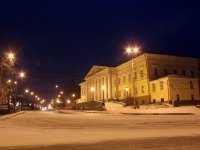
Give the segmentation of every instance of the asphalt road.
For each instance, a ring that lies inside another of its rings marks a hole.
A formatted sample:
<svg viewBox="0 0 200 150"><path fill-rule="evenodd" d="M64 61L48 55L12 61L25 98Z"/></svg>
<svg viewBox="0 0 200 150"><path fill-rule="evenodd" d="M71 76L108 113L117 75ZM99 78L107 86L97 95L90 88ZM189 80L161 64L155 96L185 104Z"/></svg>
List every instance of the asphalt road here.
<svg viewBox="0 0 200 150"><path fill-rule="evenodd" d="M200 149L199 143L200 135L200 116L198 115L156 115L157 116L149 115L141 115L137 116L133 115L98 113L76 112L70 111L66 113L44 112L42 111L34 112L29 111L19 115L4 117L0 117L0 150L6 150L10 149L14 150L18 149L23 150L34 150L38 149L43 150L63 150L67 149L74 150L92 149L96 150L109 149L118 149L116 150L125 149L168 149Z"/></svg>

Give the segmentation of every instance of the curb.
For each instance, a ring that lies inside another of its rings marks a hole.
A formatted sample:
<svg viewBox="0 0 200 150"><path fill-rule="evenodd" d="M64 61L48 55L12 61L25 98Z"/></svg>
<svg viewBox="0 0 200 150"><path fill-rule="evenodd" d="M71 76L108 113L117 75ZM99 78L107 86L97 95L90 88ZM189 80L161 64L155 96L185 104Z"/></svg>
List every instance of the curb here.
<svg viewBox="0 0 200 150"><path fill-rule="evenodd" d="M9 114L4 115L0 116L0 119L8 119L14 117L18 115L23 114L26 112L24 111L20 111L20 112Z"/></svg>

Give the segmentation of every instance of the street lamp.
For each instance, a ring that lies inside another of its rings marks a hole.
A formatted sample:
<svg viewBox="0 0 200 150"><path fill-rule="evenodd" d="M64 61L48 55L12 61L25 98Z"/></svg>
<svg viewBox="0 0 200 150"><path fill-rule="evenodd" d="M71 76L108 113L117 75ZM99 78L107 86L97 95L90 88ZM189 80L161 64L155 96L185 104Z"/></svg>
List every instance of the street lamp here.
<svg viewBox="0 0 200 150"><path fill-rule="evenodd" d="M103 98L102 105L105 106L104 98L104 94L105 86L102 86L103 96Z"/></svg>
<svg viewBox="0 0 200 150"><path fill-rule="evenodd" d="M15 103L16 104L17 98L17 94L18 90L17 92L18 88L18 81L17 83L18 78L24 79L23 78L25 77L25 73L24 72L20 72L19 75L14 83L15 83L16 87L15 92ZM12 59L14 56L13 57L11 53L10 56ZM15 106L16 109L16 105ZM21 100L21 99L20 98L20 100ZM21 110L21 109L20 108L20 110Z"/></svg>
<svg viewBox="0 0 200 150"><path fill-rule="evenodd" d="M92 96L92 102L94 99L94 89L95 91L94 87L92 87L90 88Z"/></svg>
<svg viewBox="0 0 200 150"><path fill-rule="evenodd" d="M8 109L10 112L11 109L10 104L12 99L11 94L12 91L11 86L11 80L10 79L7 81L8 85L9 92L7 93L8 95L7 99L8 101Z"/></svg>
<svg viewBox="0 0 200 150"><path fill-rule="evenodd" d="M126 105L128 105L128 96L129 88L126 87L125 90L126 92L126 96L127 100L126 101Z"/></svg>
<svg viewBox="0 0 200 150"><path fill-rule="evenodd" d="M20 78L24 78L25 77L25 73L24 72L20 72L19 75Z"/></svg>
<svg viewBox="0 0 200 150"><path fill-rule="evenodd" d="M135 87L134 72L134 65L133 56L137 54L139 52L139 48L137 47L128 47L126 50L127 53L131 55L132 67L131 65L132 69L132 73L133 85L133 95L134 109L136 109L136 105L135 92Z"/></svg>
<svg viewBox="0 0 200 150"><path fill-rule="evenodd" d="M70 104L70 100L68 98L67 103L68 104Z"/></svg>

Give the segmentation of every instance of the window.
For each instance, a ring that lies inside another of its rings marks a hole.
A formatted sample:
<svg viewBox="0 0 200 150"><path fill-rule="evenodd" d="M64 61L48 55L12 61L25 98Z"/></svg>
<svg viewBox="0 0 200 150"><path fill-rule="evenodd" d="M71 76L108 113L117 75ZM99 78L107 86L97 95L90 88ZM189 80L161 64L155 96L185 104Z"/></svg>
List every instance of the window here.
<svg viewBox="0 0 200 150"><path fill-rule="evenodd" d="M177 101L180 101L180 97L178 93L177 95L176 98L177 96Z"/></svg>
<svg viewBox="0 0 200 150"><path fill-rule="evenodd" d="M145 104L145 100L142 100L142 105L144 105Z"/></svg>
<svg viewBox="0 0 200 150"><path fill-rule="evenodd" d="M161 81L160 84L160 90L163 90L164 88L163 81Z"/></svg>
<svg viewBox="0 0 200 150"><path fill-rule="evenodd" d="M129 81L131 81L131 75L130 73L128 77Z"/></svg>
<svg viewBox="0 0 200 150"><path fill-rule="evenodd" d="M120 84L120 78L118 78L118 84Z"/></svg>
<svg viewBox="0 0 200 150"><path fill-rule="evenodd" d="M194 89L193 83L194 82L190 81L190 89Z"/></svg>
<svg viewBox="0 0 200 150"><path fill-rule="evenodd" d="M192 99L194 102L195 98L194 100L194 95L192 93L191 97L191 101Z"/></svg>
<svg viewBox="0 0 200 150"><path fill-rule="evenodd" d="M165 76L168 75L168 72L166 68L164 70L164 74Z"/></svg>
<svg viewBox="0 0 200 150"><path fill-rule="evenodd" d="M173 71L174 74L177 74L177 70L175 68Z"/></svg>
<svg viewBox="0 0 200 150"><path fill-rule="evenodd" d="M191 71L191 77L194 77L194 71Z"/></svg>
<svg viewBox="0 0 200 150"><path fill-rule="evenodd" d="M140 76L142 79L143 75L143 70L140 70Z"/></svg>
<svg viewBox="0 0 200 150"><path fill-rule="evenodd" d="M141 92L144 93L144 86L141 87Z"/></svg>
<svg viewBox="0 0 200 150"><path fill-rule="evenodd" d="M134 75L135 79L137 79L137 72L135 72Z"/></svg>
<svg viewBox="0 0 200 150"><path fill-rule="evenodd" d="M156 101L157 100L153 99L153 103L156 103Z"/></svg>
<svg viewBox="0 0 200 150"><path fill-rule="evenodd" d="M186 71L184 69L182 72L183 76L186 76Z"/></svg>
<svg viewBox="0 0 200 150"><path fill-rule="evenodd" d="M157 68L154 68L154 75L157 76L158 76L158 72Z"/></svg>
<svg viewBox="0 0 200 150"><path fill-rule="evenodd" d="M125 77L126 78L127 77L123 76L123 83L127 82L126 81Z"/></svg>
<svg viewBox="0 0 200 150"><path fill-rule="evenodd" d="M164 102L164 98L161 98L161 102Z"/></svg>
<svg viewBox="0 0 200 150"><path fill-rule="evenodd" d="M154 83L152 85L152 92L155 92L156 91L156 87Z"/></svg>

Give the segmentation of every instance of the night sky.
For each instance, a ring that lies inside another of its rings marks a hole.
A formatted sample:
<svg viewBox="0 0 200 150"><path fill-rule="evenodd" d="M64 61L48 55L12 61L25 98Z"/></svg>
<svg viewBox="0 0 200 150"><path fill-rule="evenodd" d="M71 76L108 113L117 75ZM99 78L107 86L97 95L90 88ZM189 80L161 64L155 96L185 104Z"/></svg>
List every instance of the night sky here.
<svg viewBox="0 0 200 150"><path fill-rule="evenodd" d="M199 57L200 27L200 0L2 0L0 3L0 46L1 54L9 49L13 49L17 57L16 66L19 70L23 70L27 73L27 77L19 84L21 89L28 88L32 89L43 97L50 99L55 96L54 84L59 84L62 89L70 92L78 90L78 84L83 81L84 77L93 65L97 65L116 66L130 58L125 54L125 47L128 45L138 45L141 52L165 53L177 55Z"/></svg>

